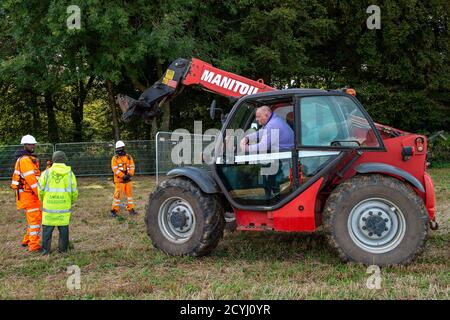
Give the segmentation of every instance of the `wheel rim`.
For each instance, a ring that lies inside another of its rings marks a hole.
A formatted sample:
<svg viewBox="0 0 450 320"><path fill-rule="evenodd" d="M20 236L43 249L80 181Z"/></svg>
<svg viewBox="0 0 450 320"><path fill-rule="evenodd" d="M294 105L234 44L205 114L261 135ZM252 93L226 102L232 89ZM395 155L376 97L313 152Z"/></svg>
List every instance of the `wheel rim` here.
<svg viewBox="0 0 450 320"><path fill-rule="evenodd" d="M162 233L169 241L179 244L186 242L190 239L195 229L195 216L191 206L186 200L178 197L172 197L165 200L161 206L158 213L158 221L159 227Z"/></svg>
<svg viewBox="0 0 450 320"><path fill-rule="evenodd" d="M385 199L379 198L371 198L359 202L352 210L348 219L348 227L349 233L352 239L357 246L368 252L377 254L389 252L398 246L404 237L406 229L406 225L404 216L401 210L391 202Z"/></svg>

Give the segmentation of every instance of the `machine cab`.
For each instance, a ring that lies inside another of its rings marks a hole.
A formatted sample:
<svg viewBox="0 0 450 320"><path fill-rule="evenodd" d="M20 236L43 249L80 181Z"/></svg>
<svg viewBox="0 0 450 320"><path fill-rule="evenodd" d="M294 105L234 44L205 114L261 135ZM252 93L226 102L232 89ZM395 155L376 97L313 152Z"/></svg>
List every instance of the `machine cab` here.
<svg viewBox="0 0 450 320"><path fill-rule="evenodd" d="M342 92L331 92L315 89L291 89L282 91L252 95L241 98L233 108L222 130L222 137L216 148L216 161L213 169L217 181L226 197L235 208L257 210L273 210L281 207L308 188L311 184L327 174L335 165L344 162L352 150L383 150L383 142L370 117L355 98ZM257 121L256 112L263 106L269 107L272 114L268 123L262 124ZM242 148L241 142L244 137L250 137L247 148ZM275 125L270 125L271 120Z"/></svg>

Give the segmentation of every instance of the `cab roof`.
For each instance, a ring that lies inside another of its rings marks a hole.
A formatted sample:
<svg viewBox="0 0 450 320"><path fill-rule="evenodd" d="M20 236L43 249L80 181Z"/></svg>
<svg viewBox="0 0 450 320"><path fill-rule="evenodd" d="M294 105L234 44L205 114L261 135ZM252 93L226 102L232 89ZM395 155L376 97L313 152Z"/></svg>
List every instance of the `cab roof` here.
<svg viewBox="0 0 450 320"><path fill-rule="evenodd" d="M248 100L253 101L259 103L267 103L273 100L277 100L285 98L289 98L295 95L312 95L310 94L319 95L327 95L332 94L343 95L347 95L341 91L335 90L309 89L307 88L291 88L293 89L288 89L258 93L244 96L239 99L240 102Z"/></svg>

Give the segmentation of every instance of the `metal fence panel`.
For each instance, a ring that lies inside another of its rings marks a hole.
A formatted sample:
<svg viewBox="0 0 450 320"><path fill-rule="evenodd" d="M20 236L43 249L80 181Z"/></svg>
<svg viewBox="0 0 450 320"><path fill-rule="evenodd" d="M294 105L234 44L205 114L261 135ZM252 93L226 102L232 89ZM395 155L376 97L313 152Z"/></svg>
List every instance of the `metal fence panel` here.
<svg viewBox="0 0 450 320"><path fill-rule="evenodd" d="M199 135L193 134L181 134L182 138L186 138L190 139L190 154L183 158L188 159L184 164L179 158L180 155L175 152L180 149L173 149L183 142L179 137L173 137L171 132L158 132L156 136L156 177L157 183L166 176L167 172L177 167L187 166L202 167L207 167L208 165L202 161L202 153L211 142L214 136Z"/></svg>
<svg viewBox="0 0 450 320"><path fill-rule="evenodd" d="M182 164L175 163L172 157L173 148L180 144L181 140L172 141L172 132L159 132L156 136L156 140L142 140L124 141L126 152L132 156L135 162L137 175L151 174L155 174L163 176L170 170L183 165L192 166L203 167L207 165L201 162L202 156L202 152L206 146L210 144L212 136L208 136L189 134L182 136L191 139L191 152L189 156L189 160ZM51 159L54 151L64 151L68 158L68 164L77 176L108 176L113 174L111 170L111 160L114 154L115 148L115 142L86 142L74 143L40 144L36 144L36 154L40 161L41 170L45 170L46 160ZM0 146L0 179L10 179L14 170L15 158L15 153L20 149L24 147L20 145L8 145L4 146Z"/></svg>
<svg viewBox="0 0 450 320"><path fill-rule="evenodd" d="M111 169L111 158L114 153L114 144L111 142L85 142L81 143L61 143L55 144L55 151L64 151L68 158L67 165L71 166L72 169L76 176L93 176L108 175L112 174Z"/></svg>
<svg viewBox="0 0 450 320"><path fill-rule="evenodd" d="M64 151L69 159L68 163L77 176L102 176L113 175L111 168L111 160L114 155L115 147L115 142L84 142L82 143L60 143L55 145L55 150ZM154 140L141 140L139 141L124 141L126 152L132 156L136 166L136 174L155 174L155 161Z"/></svg>
<svg viewBox="0 0 450 320"><path fill-rule="evenodd" d="M124 141L126 148L127 153L131 154L134 160L136 168L136 174L155 174L156 168L155 153L155 140L138 140L134 141Z"/></svg>
<svg viewBox="0 0 450 320"><path fill-rule="evenodd" d="M23 145L5 145L0 147L0 179L10 179L14 170L16 159L15 155L18 150L23 149ZM40 169L45 171L46 164L46 160L51 159L54 148L53 144L37 144L36 146L35 153L40 161Z"/></svg>

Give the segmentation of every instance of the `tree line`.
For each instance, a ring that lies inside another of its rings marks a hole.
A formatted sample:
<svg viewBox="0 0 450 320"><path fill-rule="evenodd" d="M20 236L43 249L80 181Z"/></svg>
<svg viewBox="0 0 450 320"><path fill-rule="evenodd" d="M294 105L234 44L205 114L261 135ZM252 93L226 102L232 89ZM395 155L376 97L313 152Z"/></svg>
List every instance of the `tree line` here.
<svg viewBox="0 0 450 320"><path fill-rule="evenodd" d="M214 95L189 89L184 92L183 97L164 106L164 112L149 126L138 120L130 125L120 122L120 112L114 98L118 92L137 98L148 87L160 78L170 62L179 57L196 57L223 69L254 79L262 79L273 87L309 87L331 89L352 86L375 121L410 131L427 133L450 128L450 36L449 29L450 2L446 0L418 1L414 0L376 1L381 11L381 29L368 29L366 22L369 15L365 10L374 1L340 0L242 0L218 1L173 0L168 1L124 0L109 1L3 0L0 5L0 144L17 143L22 134L32 133L42 142L61 142L124 139L151 139L158 130L169 130L182 127L192 129L194 120L204 120L204 127L220 127L220 122L209 119L206 109ZM80 9L80 29L67 27L69 5L77 5ZM226 109L232 106L227 99L219 99L219 104Z"/></svg>

